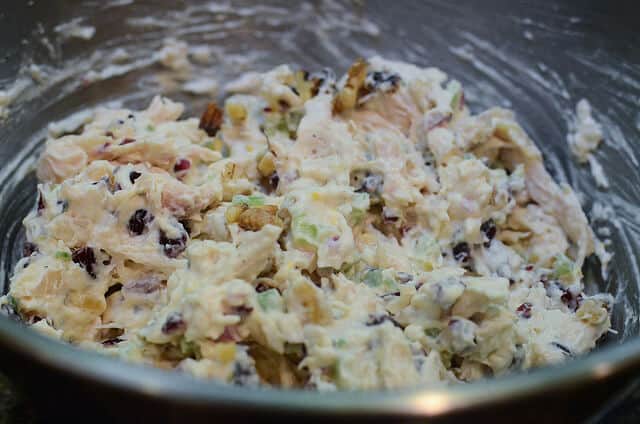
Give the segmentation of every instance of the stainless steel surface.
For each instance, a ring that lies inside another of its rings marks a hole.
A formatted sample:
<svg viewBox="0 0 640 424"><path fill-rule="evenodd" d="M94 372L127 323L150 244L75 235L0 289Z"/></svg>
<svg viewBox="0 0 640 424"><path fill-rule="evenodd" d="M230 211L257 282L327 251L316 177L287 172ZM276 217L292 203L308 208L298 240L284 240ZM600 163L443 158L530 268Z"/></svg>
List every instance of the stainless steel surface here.
<svg viewBox="0 0 640 424"><path fill-rule="evenodd" d="M24 240L20 220L34 204L36 179L30 167L50 121L61 119L74 111L118 99L135 108L146 103L154 92L162 91L187 102L195 114L207 99L189 97L170 86L157 84L154 76L166 74L152 58L167 35L214 50L212 62L194 68L224 81L247 69L263 69L286 61L310 69L331 66L342 72L355 57L375 54L441 68L467 86L466 96L473 111L497 104L510 107L543 150L553 174L578 190L597 227L610 230L614 255L607 280L599 279L598 264L592 260L585 270L590 282L617 295L612 324L619 334L608 336L594 353L560 366L467 385L436 389L422 388L392 392L320 394L300 391L252 390L199 381L177 374L135 366L50 341L5 318L0 318L0 340L3 371L23 379L34 396L40 396L33 384L60 389L48 395L63 398L70 393L82 392L90 398L92 389L109 399L136 399L152 414L170 410L166 416L176 421L190 413L199 418L214 410L230 414L248 414L256 411L285 414L310 413L314 415L400 417L498 416L528 410L521 421L547 416L578 418L590 412L634 376L640 366L638 266L640 231L640 173L638 163L640 128L640 39L634 23L640 8L633 2L540 2L488 1L483 2L409 1L315 2L304 5L275 1L253 5L248 2L221 3L144 1L125 2L33 1L0 5L0 78L8 88L19 75L31 81L23 67L36 62L48 77L27 87L10 107L8 119L0 125L0 280L5 287ZM583 97L589 99L605 127L606 143L596 154L611 182L610 191L597 190L587 168L578 166L570 158L566 142L567 125L576 102ZM114 70L110 56L116 48L128 49L131 71L89 83L88 71ZM76 17L97 28L93 39L64 38L55 27ZM593 212L595 203L611 208L612 219L595 219ZM581 410L570 406L581 398Z"/></svg>

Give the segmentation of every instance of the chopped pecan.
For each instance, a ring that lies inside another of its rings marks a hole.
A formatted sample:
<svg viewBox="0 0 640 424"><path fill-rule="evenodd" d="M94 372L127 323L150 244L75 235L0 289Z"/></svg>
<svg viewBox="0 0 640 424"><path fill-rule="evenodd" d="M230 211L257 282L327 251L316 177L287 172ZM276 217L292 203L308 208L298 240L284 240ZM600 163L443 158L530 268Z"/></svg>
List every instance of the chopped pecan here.
<svg viewBox="0 0 640 424"><path fill-rule="evenodd" d="M250 208L241 213L238 219L238 223L241 228L251 231L257 231L267 224L271 224L275 225L277 222L276 214L278 210L277 206L273 205L265 205L263 206Z"/></svg>
<svg viewBox="0 0 640 424"><path fill-rule="evenodd" d="M363 92L365 80L367 76L367 69L368 65L366 61L359 59L351 66L348 72L347 80L344 86L336 95L334 99L333 110L334 113L339 113L345 110L351 109L355 107L360 96L367 94Z"/></svg>
<svg viewBox="0 0 640 424"><path fill-rule="evenodd" d="M201 116L199 124L199 128L205 131L210 137L214 137L217 133L221 126L223 119L223 111L214 103L210 103L205 111Z"/></svg>

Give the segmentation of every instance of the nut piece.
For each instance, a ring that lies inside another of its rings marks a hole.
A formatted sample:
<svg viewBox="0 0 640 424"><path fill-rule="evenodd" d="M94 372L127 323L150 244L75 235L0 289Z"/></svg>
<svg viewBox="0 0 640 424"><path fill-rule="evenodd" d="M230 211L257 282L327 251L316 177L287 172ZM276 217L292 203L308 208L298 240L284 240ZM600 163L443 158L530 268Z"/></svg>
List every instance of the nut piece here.
<svg viewBox="0 0 640 424"><path fill-rule="evenodd" d="M225 110L227 114L231 120L234 124L240 124L246 119L247 115L247 111L245 107L241 104L237 103L227 102L225 106Z"/></svg>
<svg viewBox="0 0 640 424"><path fill-rule="evenodd" d="M254 231L260 230L264 226L268 224L276 225L277 223L276 215L278 208L276 205L265 205L259 207L251 208L241 213L238 219L238 225L245 230Z"/></svg>
<svg viewBox="0 0 640 424"><path fill-rule="evenodd" d="M242 203L235 205L231 205L226 209L225 214L225 218L228 224L236 223L239 219L240 215L248 209L248 205L244 203Z"/></svg>
<svg viewBox="0 0 640 424"><path fill-rule="evenodd" d="M210 137L214 137L217 133L221 126L223 119L223 111L214 103L210 103L205 111L202 115L200 119L199 128L205 131Z"/></svg>
<svg viewBox="0 0 640 424"><path fill-rule="evenodd" d="M353 109L356 105L359 96L367 93L359 93L363 90L366 77L368 64L362 59L358 59L351 67L348 72L347 80L343 88L336 95L334 99L333 110L334 113L339 113L348 109Z"/></svg>
<svg viewBox="0 0 640 424"><path fill-rule="evenodd" d="M260 160L258 164L258 170L262 176L267 177L274 173L276 169L274 161L274 156L269 150Z"/></svg>

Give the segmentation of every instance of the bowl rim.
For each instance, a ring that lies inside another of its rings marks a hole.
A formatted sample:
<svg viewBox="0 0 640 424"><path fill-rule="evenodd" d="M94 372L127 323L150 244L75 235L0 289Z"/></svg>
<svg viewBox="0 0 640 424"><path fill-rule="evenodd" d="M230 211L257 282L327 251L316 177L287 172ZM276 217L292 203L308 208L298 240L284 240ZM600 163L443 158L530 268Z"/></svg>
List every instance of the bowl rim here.
<svg viewBox="0 0 640 424"><path fill-rule="evenodd" d="M624 372L640 365L640 338L635 338L621 344L604 346L593 352L561 364L467 384L406 388L394 390L317 392L299 389L245 388L210 380L202 380L180 373L132 363L94 351L76 347L38 333L3 315L0 319L0 345L42 365L73 376L107 385L111 388L170 402L201 406L212 405L241 406L245 408L278 410L290 412L320 413L325 415L400 414L407 416L435 416L455 411L520 399L542 392L606 379Z"/></svg>

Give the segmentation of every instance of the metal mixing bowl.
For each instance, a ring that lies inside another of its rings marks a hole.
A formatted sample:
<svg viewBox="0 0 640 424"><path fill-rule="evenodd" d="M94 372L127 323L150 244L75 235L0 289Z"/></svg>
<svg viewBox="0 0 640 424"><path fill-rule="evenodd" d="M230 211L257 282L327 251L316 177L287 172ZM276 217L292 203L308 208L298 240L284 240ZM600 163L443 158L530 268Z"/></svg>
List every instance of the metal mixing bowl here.
<svg viewBox="0 0 640 424"><path fill-rule="evenodd" d="M636 30L637 2L520 2L504 0L476 1L326 1L301 4L282 1L217 3L174 1L94 1L34 0L0 5L0 80L6 88L0 103L14 96L0 132L0 279L6 290L24 238L21 222L35 200L34 160L46 135L46 124L88 107L117 100L130 107L141 107L158 91L187 102L189 113L198 114L207 98L185 95L158 64L154 55L168 35L212 51L209 63L195 64L194 70L224 81L246 70L263 70L280 63L292 63L311 70L330 65L342 73L356 57L378 55L442 68L466 86L466 96L473 112L496 104L512 108L545 155L550 170L558 180L569 182L580 194L597 232L612 240L609 248L614 254L608 278L602 279L595 260L585 266L589 290L607 290L616 296L612 327L619 333L607 336L593 353L555 367L449 388L421 388L384 392L319 393L233 387L192 379L183 375L132 365L44 338L5 317L0 318L1 367L49 418L114 419L176 421L234 418L375 418L451 420L458 418L527 422L543 419L571 422L591 415L632 380L640 367L639 312L640 171L638 165L640 122L640 35ZM610 190L598 190L587 167L579 166L569 157L566 136L576 102L583 97L591 101L596 117L604 124L606 141L596 154L611 183ZM95 35L87 39L69 36L69 22L96 27Z"/></svg>

